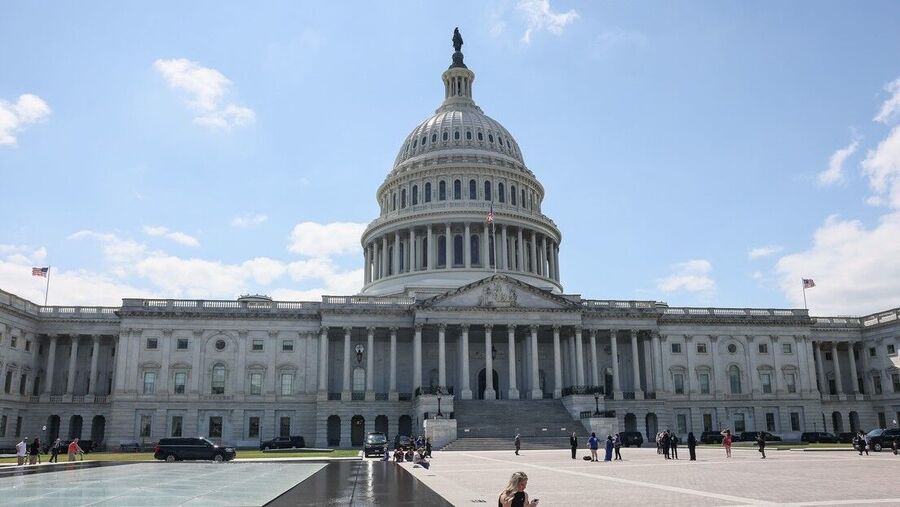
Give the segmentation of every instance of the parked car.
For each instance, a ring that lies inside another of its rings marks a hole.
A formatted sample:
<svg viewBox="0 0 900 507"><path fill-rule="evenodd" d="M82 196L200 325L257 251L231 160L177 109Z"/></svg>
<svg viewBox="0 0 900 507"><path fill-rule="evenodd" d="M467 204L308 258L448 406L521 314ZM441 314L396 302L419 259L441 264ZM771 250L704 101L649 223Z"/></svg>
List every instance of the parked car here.
<svg viewBox="0 0 900 507"><path fill-rule="evenodd" d="M851 432L842 432L837 435L837 437L840 443L852 443L855 435L855 433Z"/></svg>
<svg viewBox="0 0 900 507"><path fill-rule="evenodd" d="M387 438L385 434L380 432L367 433L364 444L364 456L367 457L371 454L383 456L387 451Z"/></svg>
<svg viewBox="0 0 900 507"><path fill-rule="evenodd" d="M803 432L800 437L801 442L812 443L839 443L838 438L834 434L827 432Z"/></svg>
<svg viewBox="0 0 900 507"><path fill-rule="evenodd" d="M619 435L623 447L630 447L632 446L639 447L644 443L643 435L639 432L620 432Z"/></svg>
<svg viewBox="0 0 900 507"><path fill-rule="evenodd" d="M720 432L711 431L707 432L703 432L700 438L700 442L704 444L721 444L724 438Z"/></svg>
<svg viewBox="0 0 900 507"><path fill-rule="evenodd" d="M234 459L236 454L234 448L219 446L204 438L162 438L154 450L154 458L168 462L173 462L177 460L209 460L220 462Z"/></svg>
<svg viewBox="0 0 900 507"><path fill-rule="evenodd" d="M286 437L277 437L260 443L260 450L278 449L301 448L305 447L305 439L301 436L288 436Z"/></svg>
<svg viewBox="0 0 900 507"><path fill-rule="evenodd" d="M397 447L405 449L413 446L413 442L410 436L404 435L399 435L399 434L395 436L394 445L395 450Z"/></svg>
<svg viewBox="0 0 900 507"><path fill-rule="evenodd" d="M757 441L758 435L762 433L766 442L773 441L779 442L783 440L781 437L768 432L763 431L761 432L744 432L740 433L739 441L753 442Z"/></svg>
<svg viewBox="0 0 900 507"><path fill-rule="evenodd" d="M888 429L878 428L879 429L874 429L867 433L870 449L879 452L884 448L890 449L894 440L900 441L900 428L892 428Z"/></svg>

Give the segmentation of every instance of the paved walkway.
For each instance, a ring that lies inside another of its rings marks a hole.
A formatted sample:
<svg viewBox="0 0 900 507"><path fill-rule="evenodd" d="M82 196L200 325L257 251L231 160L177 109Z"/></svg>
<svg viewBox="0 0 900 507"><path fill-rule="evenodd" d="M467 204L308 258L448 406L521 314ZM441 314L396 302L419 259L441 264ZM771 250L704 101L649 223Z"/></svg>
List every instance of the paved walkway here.
<svg viewBox="0 0 900 507"><path fill-rule="evenodd" d="M524 451L517 457L511 451L451 452L436 453L429 471L403 464L414 476L455 505L478 503L496 504L497 495L513 472L522 471L529 475L528 491L531 496L541 498L540 507L570 505L736 505L759 504L830 505L900 505L900 459L889 452L860 457L854 453L802 453L786 451L769 451L764 461L756 450L735 449L733 458L726 460L723 449L700 449L697 462L689 462L686 448L679 448L680 460L665 460L652 449L622 449L624 461L594 463L580 459L589 451L579 451L579 460L572 460L568 450Z"/></svg>

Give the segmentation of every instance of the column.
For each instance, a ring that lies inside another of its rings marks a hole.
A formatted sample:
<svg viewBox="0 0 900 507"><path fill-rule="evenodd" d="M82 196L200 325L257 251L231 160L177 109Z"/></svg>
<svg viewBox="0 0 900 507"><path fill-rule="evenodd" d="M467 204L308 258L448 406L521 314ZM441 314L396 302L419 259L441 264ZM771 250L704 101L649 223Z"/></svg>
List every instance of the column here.
<svg viewBox="0 0 900 507"><path fill-rule="evenodd" d="M590 329L589 332L590 346L592 369L591 382L594 387L602 385L599 378L599 370L597 353L596 342L596 329Z"/></svg>
<svg viewBox="0 0 900 507"><path fill-rule="evenodd" d="M445 226L445 269L451 269L453 264L452 253L453 239L451 235L451 226L448 222Z"/></svg>
<svg viewBox="0 0 900 507"><path fill-rule="evenodd" d="M351 337L352 327L344 327L344 343L343 366L342 395L342 399L350 399L350 392L352 388L351 381L351 372L350 368L351 360Z"/></svg>
<svg viewBox="0 0 900 507"><path fill-rule="evenodd" d="M525 264L524 243L523 238L523 229L519 226L517 233L517 245L516 252L517 256L518 270L523 272L527 272L529 270Z"/></svg>
<svg viewBox="0 0 900 507"><path fill-rule="evenodd" d="M400 234L398 230L394 234L394 245L392 259L392 274L396 275L400 274L401 270L400 261Z"/></svg>
<svg viewBox="0 0 900 507"><path fill-rule="evenodd" d="M772 359L773 377L773 393L780 395L784 393L783 384L780 380L781 375L781 368L778 359L781 353L781 351L778 346L779 338L776 334L768 336ZM796 385L796 379L795 381L795 387Z"/></svg>
<svg viewBox="0 0 900 507"><path fill-rule="evenodd" d="M48 356L47 368L45 376L45 384L42 391L47 394L52 395L55 366L55 360L58 335L51 335ZM124 387L124 365L123 368L117 371L117 381L120 377Z"/></svg>
<svg viewBox="0 0 900 507"><path fill-rule="evenodd" d="M501 228L502 235L501 248L502 252L500 257L502 260L502 264L499 264L498 269L506 270L510 270L509 263L508 247L507 234L507 229L506 225L502 225Z"/></svg>
<svg viewBox="0 0 900 507"><path fill-rule="evenodd" d="M554 363L554 391L553 398L560 398L562 389L561 354L559 326L553 326Z"/></svg>
<svg viewBox="0 0 900 507"><path fill-rule="evenodd" d="M797 350L798 384L798 393L805 393L811 390L808 379L809 373L806 338L801 335L795 335L795 345Z"/></svg>
<svg viewBox="0 0 900 507"><path fill-rule="evenodd" d="M663 391L663 372L661 364L661 349L659 335L658 331L653 331L651 337L651 341L654 357L654 368L655 372L654 379L654 390L658 393Z"/></svg>
<svg viewBox="0 0 900 507"><path fill-rule="evenodd" d="M711 393L717 398L720 393L723 392L722 385L718 379L718 375L721 370L719 365L718 342L718 336L710 335L712 362L712 378Z"/></svg>
<svg viewBox="0 0 900 507"><path fill-rule="evenodd" d="M531 262L529 263L529 267L530 271L534 274L538 274L537 264L538 266L537 251L537 247L536 243L537 241L536 234L532 229L531 234L531 242L530 246Z"/></svg>
<svg viewBox="0 0 900 507"><path fill-rule="evenodd" d="M370 392L374 401L374 342L375 327L367 327L367 347L366 354L367 358L366 369L366 396L368 399Z"/></svg>
<svg viewBox="0 0 900 507"><path fill-rule="evenodd" d="M519 399L519 393L516 382L516 361L515 338L515 325L508 325L508 342L509 380L508 399Z"/></svg>
<svg viewBox="0 0 900 507"><path fill-rule="evenodd" d="M319 392L324 393L328 392L328 344L328 327L322 327L320 331L319 350L319 356L320 360L319 369L319 383L318 388Z"/></svg>
<svg viewBox="0 0 900 507"><path fill-rule="evenodd" d="M685 379L686 385L685 392L690 395L693 395L697 393L696 385L699 382L694 382L695 371L693 360L693 353L696 349L693 345L693 335L685 335L685 352L687 363L687 374Z"/></svg>
<svg viewBox="0 0 900 507"><path fill-rule="evenodd" d="M543 399L543 392L540 385L539 370L538 336L539 327L535 325L530 326L531 336L531 350L530 354L531 364L531 399Z"/></svg>
<svg viewBox="0 0 900 507"><path fill-rule="evenodd" d="M574 333L569 335L567 340L568 346L568 360L566 366L569 373L568 378L568 382L571 387L577 384L577 373L576 350Z"/></svg>
<svg viewBox="0 0 900 507"><path fill-rule="evenodd" d="M490 269L490 257L489 259L490 248L487 231L487 225L482 226L482 231L480 235L481 245L481 265L483 269Z"/></svg>
<svg viewBox="0 0 900 507"><path fill-rule="evenodd" d="M381 255L382 265L382 272L381 277L385 277L388 276L389 268L389 264L390 258L388 254L389 249L388 246L388 239L386 234L382 238L382 251Z"/></svg>
<svg viewBox="0 0 900 507"><path fill-rule="evenodd" d="M411 272L418 270L418 258L416 250L416 239L415 232L414 228L410 228L409 233L409 237L408 241L409 245L408 266L407 272Z"/></svg>
<svg viewBox="0 0 900 507"><path fill-rule="evenodd" d="M465 268L471 268L471 241L470 237L471 233L470 227L470 223L466 222L464 225L464 237L463 241L464 263Z"/></svg>
<svg viewBox="0 0 900 507"><path fill-rule="evenodd" d="M575 333L574 337L576 348L576 352L575 356L576 360L576 377L577 385L584 386L585 384L584 356L583 351L582 328L580 326L576 326L574 331ZM533 248L533 242L532 244L532 250Z"/></svg>
<svg viewBox="0 0 900 507"><path fill-rule="evenodd" d="M492 346L491 342L492 324L485 324L485 331L485 390L484 399L496 399L496 394L493 383Z"/></svg>
<svg viewBox="0 0 900 507"><path fill-rule="evenodd" d="M396 386L397 360L397 327L390 327L390 362L389 385L389 395L392 400L396 398L397 387Z"/></svg>
<svg viewBox="0 0 900 507"><path fill-rule="evenodd" d="M100 343L100 335L91 335L92 341L92 346L91 363L89 383L89 394L95 395L98 393L97 384L99 383L97 380L97 372Z"/></svg>
<svg viewBox="0 0 900 507"><path fill-rule="evenodd" d="M434 254L435 248L433 240L433 233L432 226L430 223L427 227L427 249L426 253L427 263L427 270L435 270Z"/></svg>
<svg viewBox="0 0 900 507"><path fill-rule="evenodd" d="M631 339L633 374L633 380L635 396L636 399L642 399L642 392L640 380L640 363L639 358L638 335L638 329L632 329L630 333Z"/></svg>
<svg viewBox="0 0 900 507"><path fill-rule="evenodd" d="M541 235L541 275L545 277L549 277L548 269L547 254L547 239L545 235Z"/></svg>
<svg viewBox="0 0 900 507"><path fill-rule="evenodd" d="M422 386L422 324L415 324L415 329L413 345L413 393Z"/></svg>
<svg viewBox="0 0 900 507"><path fill-rule="evenodd" d="M364 264L365 268L364 273L364 284L368 285L369 281L369 274L370 266L369 262L370 258L370 250L367 245L364 252Z"/></svg>
<svg viewBox="0 0 900 507"><path fill-rule="evenodd" d="M71 337L71 344L68 376L66 388L66 394L70 395L73 394L74 389L75 373L77 361L77 355L79 340L79 335L73 334Z"/></svg>
<svg viewBox="0 0 900 507"><path fill-rule="evenodd" d="M844 394L840 364L839 357L838 348L839 342L834 341L836 342L832 342L832 356L834 367L834 372L836 389L836 393L840 395Z"/></svg>
<svg viewBox="0 0 900 507"><path fill-rule="evenodd" d="M438 383L440 387L446 386L446 363L445 340L446 324L438 324L438 368L439 378Z"/></svg>
<svg viewBox="0 0 900 507"><path fill-rule="evenodd" d="M813 341L810 336L805 336L805 353L808 361L806 365L808 370L808 374L810 389L811 391L815 390L821 394L825 393L819 390L820 385L817 380L817 362L813 346ZM867 357L865 354L864 359Z"/></svg>
<svg viewBox="0 0 900 507"><path fill-rule="evenodd" d="M614 399L622 399L622 394L619 375L619 364L617 346L617 339L618 329L610 329L610 336L613 377L613 393Z"/></svg>
<svg viewBox="0 0 900 507"><path fill-rule="evenodd" d="M758 346L755 341L755 336L745 336L745 341L747 345L747 365L748 377L751 389L751 393L755 395L759 394L761 390L759 375L756 362L756 358L759 351Z"/></svg>
<svg viewBox="0 0 900 507"><path fill-rule="evenodd" d="M859 394L859 384L857 367L855 358L854 354L855 344L848 341L848 346L849 362L851 378L851 391L854 395Z"/></svg>
<svg viewBox="0 0 900 507"><path fill-rule="evenodd" d="M553 249L553 254L555 270L555 280L560 281L559 261L558 252L559 254L558 248L558 244L554 244Z"/></svg>
<svg viewBox="0 0 900 507"><path fill-rule="evenodd" d="M814 354L817 377L817 383L820 393L824 395L830 393L826 385L821 354L821 350L820 343L813 343Z"/></svg>
<svg viewBox="0 0 900 507"><path fill-rule="evenodd" d="M469 324L461 324L461 338L462 360L461 388L460 397L465 400L472 399L472 394L469 382L470 373L469 356L469 341L468 337L469 329Z"/></svg>
<svg viewBox="0 0 900 507"><path fill-rule="evenodd" d="M161 366L159 376L157 380L156 392L160 394L164 393L168 394L170 356L172 345L172 341L173 329L162 329L162 343L160 344L161 354ZM238 382L242 384L245 369L242 363L242 359L244 359L246 348L240 348L237 369L239 373ZM240 385L237 391L242 392L243 385ZM92 379L91 384L94 384Z"/></svg>
<svg viewBox="0 0 900 507"><path fill-rule="evenodd" d="M646 392L655 392L653 385L653 362L650 343L649 339L643 341L644 359L643 368L645 379Z"/></svg>

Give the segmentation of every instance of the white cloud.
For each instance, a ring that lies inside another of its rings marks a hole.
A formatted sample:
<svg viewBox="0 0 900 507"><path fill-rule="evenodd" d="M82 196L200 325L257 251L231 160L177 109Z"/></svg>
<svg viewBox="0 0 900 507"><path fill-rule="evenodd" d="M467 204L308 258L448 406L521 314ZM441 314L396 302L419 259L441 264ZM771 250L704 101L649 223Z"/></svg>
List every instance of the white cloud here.
<svg viewBox="0 0 900 507"><path fill-rule="evenodd" d="M268 220L268 216L264 214L248 214L250 213L233 218L230 225L234 227L245 228L257 226Z"/></svg>
<svg viewBox="0 0 900 507"><path fill-rule="evenodd" d="M712 265L708 260L700 259L696 259L672 265L672 274L665 278L657 280L657 288L664 292L684 291L688 292L709 293L715 290L716 286L715 281L708 275L712 270Z"/></svg>
<svg viewBox="0 0 900 507"><path fill-rule="evenodd" d="M819 185L826 186L844 181L843 167L846 159L856 152L859 145L859 139L853 141L847 146L837 150L832 154L829 160L828 168L818 174L817 179Z"/></svg>
<svg viewBox="0 0 900 507"><path fill-rule="evenodd" d="M891 97L886 100L882 105L878 113L873 120L879 122L886 123L900 111L900 78L898 78L892 82L885 85L885 90L891 93Z"/></svg>
<svg viewBox="0 0 900 507"><path fill-rule="evenodd" d="M559 36L564 31L565 27L575 21L580 15L573 9L564 13L554 12L550 5L550 0L519 0L516 8L524 14L527 22L527 28L522 38L522 42L526 44L530 44L532 33L540 31L548 31Z"/></svg>
<svg viewBox="0 0 900 507"><path fill-rule="evenodd" d="M163 226L146 226L146 224L143 228L144 233L151 236L162 236L168 232L168 228Z"/></svg>
<svg viewBox="0 0 900 507"><path fill-rule="evenodd" d="M101 233L89 230L82 230L71 235L66 238L72 240L93 239L103 243L103 251L107 260L115 264L124 266L131 264L146 255L147 250L145 245L129 239L123 239L112 233Z"/></svg>
<svg viewBox="0 0 900 507"><path fill-rule="evenodd" d="M186 246L196 247L200 245L199 240L192 236L179 231L169 231L168 227L160 226L144 226L143 229L144 233L151 236L164 237L179 244Z"/></svg>
<svg viewBox="0 0 900 507"><path fill-rule="evenodd" d="M758 247L751 249L748 253L748 258L752 260L772 255L781 251L783 247L774 245Z"/></svg>
<svg viewBox="0 0 900 507"><path fill-rule="evenodd" d="M360 238L367 224L343 222L337 222L326 224L321 224L313 222L302 222L293 228L290 238L289 251L310 257L324 257L361 251Z"/></svg>
<svg viewBox="0 0 900 507"><path fill-rule="evenodd" d="M38 96L30 94L24 94L19 96L15 104L0 98L0 146L4 145L13 146L17 144L16 134L27 125L42 121L52 112L46 102Z"/></svg>
<svg viewBox="0 0 900 507"><path fill-rule="evenodd" d="M160 58L154 62L154 67L164 78L170 87L187 93L189 97L188 105L199 114L193 119L196 124L212 128L227 129L249 125L255 122L255 112L246 106L230 103L222 104L233 83L216 69L204 67L197 63L183 58L165 60Z"/></svg>
<svg viewBox="0 0 900 507"><path fill-rule="evenodd" d="M893 208L900 209L900 126L895 126L888 135L874 150L870 150L862 164L863 174L869 178L869 185L876 195L868 202L881 204L886 203Z"/></svg>

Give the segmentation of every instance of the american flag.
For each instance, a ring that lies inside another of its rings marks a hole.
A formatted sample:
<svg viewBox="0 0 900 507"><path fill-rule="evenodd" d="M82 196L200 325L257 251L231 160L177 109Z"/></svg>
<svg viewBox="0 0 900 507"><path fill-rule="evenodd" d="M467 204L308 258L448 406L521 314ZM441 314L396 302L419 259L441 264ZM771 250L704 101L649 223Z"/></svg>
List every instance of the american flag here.
<svg viewBox="0 0 900 507"><path fill-rule="evenodd" d="M32 270L32 275L34 276L43 277L47 277L48 271L49 271L49 267L33 267Z"/></svg>
<svg viewBox="0 0 900 507"><path fill-rule="evenodd" d="M489 211L486 218L487 223L493 223L494 219L494 215L492 206L491 202Z"/></svg>
<svg viewBox="0 0 900 507"><path fill-rule="evenodd" d="M816 285L813 279L804 279L806 278L802 279L803 288L806 289L815 287Z"/></svg>

